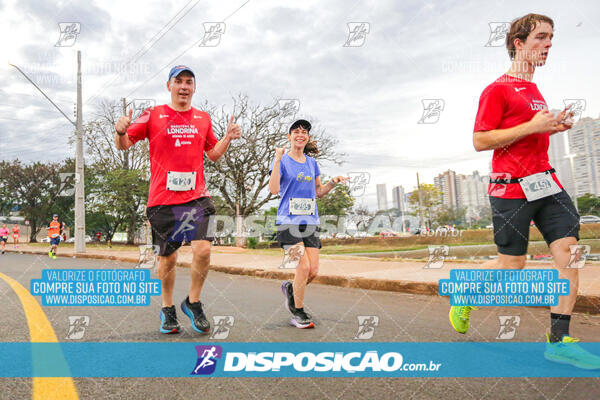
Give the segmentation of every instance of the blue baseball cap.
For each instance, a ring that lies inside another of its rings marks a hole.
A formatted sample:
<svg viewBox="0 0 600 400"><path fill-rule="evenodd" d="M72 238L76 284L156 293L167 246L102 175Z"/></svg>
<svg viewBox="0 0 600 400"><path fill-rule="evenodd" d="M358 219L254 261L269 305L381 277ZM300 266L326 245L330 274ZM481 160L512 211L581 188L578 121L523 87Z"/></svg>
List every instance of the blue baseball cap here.
<svg viewBox="0 0 600 400"><path fill-rule="evenodd" d="M169 80L174 77L176 77L181 73L185 71L189 72L195 79L195 75L193 72L189 67L183 65L179 65L174 67L170 70L170 71L168 79Z"/></svg>

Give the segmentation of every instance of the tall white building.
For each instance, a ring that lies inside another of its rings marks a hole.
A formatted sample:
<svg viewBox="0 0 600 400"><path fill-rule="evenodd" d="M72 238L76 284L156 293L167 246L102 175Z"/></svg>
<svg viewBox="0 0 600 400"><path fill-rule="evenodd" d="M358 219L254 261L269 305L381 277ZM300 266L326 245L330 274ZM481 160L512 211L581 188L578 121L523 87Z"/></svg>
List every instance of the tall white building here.
<svg viewBox="0 0 600 400"><path fill-rule="evenodd" d="M406 214L407 210L407 208L405 198L405 192L403 187L401 186L397 186L392 189L393 207L399 210L402 214Z"/></svg>
<svg viewBox="0 0 600 400"><path fill-rule="evenodd" d="M568 142L570 152L575 155L573 159L573 164L575 187L575 193L577 197L583 196L584 194L589 193L600 196L600 118L594 119L587 117L579 120L568 132Z"/></svg>
<svg viewBox="0 0 600 400"><path fill-rule="evenodd" d="M550 136L550 143L548 153L550 165L556 170L556 174L559 180L567 192L571 196L575 196L575 182L574 182L570 159L567 156L568 152L567 145L567 138L565 134L557 133Z"/></svg>
<svg viewBox="0 0 600 400"><path fill-rule="evenodd" d="M456 208L458 205L458 197L456 185L456 175L455 171L448 170L434 178L434 185L440 190L442 199L442 203L445 207L452 208Z"/></svg>
<svg viewBox="0 0 600 400"><path fill-rule="evenodd" d="M476 219L479 214L479 209L489 206L489 201L487 192L489 181L489 176L487 175L481 176L478 171L474 171L471 175L466 175L460 174L456 175L457 201L458 207L467 209L465 215L467 219Z"/></svg>
<svg viewBox="0 0 600 400"><path fill-rule="evenodd" d="M388 206L386 184L377 184L376 187L377 194L378 210L388 210Z"/></svg>

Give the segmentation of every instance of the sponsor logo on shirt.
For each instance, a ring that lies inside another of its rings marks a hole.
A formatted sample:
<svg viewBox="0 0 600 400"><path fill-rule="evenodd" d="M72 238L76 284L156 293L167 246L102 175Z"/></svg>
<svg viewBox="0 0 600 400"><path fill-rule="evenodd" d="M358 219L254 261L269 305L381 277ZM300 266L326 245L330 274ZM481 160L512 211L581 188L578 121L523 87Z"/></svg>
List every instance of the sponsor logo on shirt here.
<svg viewBox="0 0 600 400"><path fill-rule="evenodd" d="M545 101L533 99L531 104L530 102L530 106L533 111L538 111L542 110L547 109L547 105L546 105Z"/></svg>
<svg viewBox="0 0 600 400"><path fill-rule="evenodd" d="M167 115L159 114L159 119L165 118L169 116Z"/></svg>
<svg viewBox="0 0 600 400"><path fill-rule="evenodd" d="M308 182L312 181L312 177L310 176L304 176L304 174L305 173L301 172L297 174L296 181L300 182L301 181L308 181Z"/></svg>
<svg viewBox="0 0 600 400"><path fill-rule="evenodd" d="M172 125L168 127L167 132L169 135L178 134L198 134L198 130L195 126L185 124L187 125Z"/></svg>
<svg viewBox="0 0 600 400"><path fill-rule="evenodd" d="M517 87L514 88L516 92L518 92L527 88L524 87L520 88L515 88Z"/></svg>
<svg viewBox="0 0 600 400"><path fill-rule="evenodd" d="M203 117L200 115L194 115L193 118L196 119L200 119Z"/></svg>

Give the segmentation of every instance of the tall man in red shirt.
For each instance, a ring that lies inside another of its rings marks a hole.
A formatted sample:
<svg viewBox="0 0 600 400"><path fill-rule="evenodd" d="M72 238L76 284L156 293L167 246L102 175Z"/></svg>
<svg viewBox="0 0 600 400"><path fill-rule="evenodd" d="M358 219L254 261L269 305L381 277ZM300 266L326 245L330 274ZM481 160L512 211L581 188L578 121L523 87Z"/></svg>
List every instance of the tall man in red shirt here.
<svg viewBox="0 0 600 400"><path fill-rule="evenodd" d="M484 89L480 98L473 136L473 144L477 151L494 150L492 162L492 172L488 191L493 215L494 239L498 249L498 266L502 268L525 268L530 221L534 221L549 246L561 279L568 279L570 283L570 295L560 297L559 304L551 308L551 332L547 337L546 358L579 366L600 366L600 359L572 343L577 340L569 336L569 324L578 291L578 269L566 268L570 260L570 246L577 245L579 237L579 216L570 198L558 180L548 158L549 135L571 129L572 115L567 108L557 115L550 113L544 99L532 79L536 67L545 65L552 43L554 22L548 16L529 14L512 22L511 27L506 39L506 44L512 64L508 72ZM453 306L450 312L450 321L456 332L467 333L471 306Z"/></svg>
<svg viewBox="0 0 600 400"><path fill-rule="evenodd" d="M167 87L171 94L171 103L147 109L132 123L132 111L119 119L115 125L115 141L117 149L126 150L140 140L148 139L151 171L147 216L152 228L153 245L159 249L158 276L162 282L161 333L178 333L180 329L173 300L177 249L185 242L191 242L193 254L189 295L181 304L182 311L190 318L192 327L196 332L207 333L211 328L203 310L200 295L209 268L212 233L210 216L215 214L215 209L205 185L203 170L204 152L214 163L225 153L231 141L241 137L241 128L230 120L225 137L218 142L214 134L209 114L191 107L191 102L196 86L195 76L191 69L185 66L175 66L169 73Z"/></svg>

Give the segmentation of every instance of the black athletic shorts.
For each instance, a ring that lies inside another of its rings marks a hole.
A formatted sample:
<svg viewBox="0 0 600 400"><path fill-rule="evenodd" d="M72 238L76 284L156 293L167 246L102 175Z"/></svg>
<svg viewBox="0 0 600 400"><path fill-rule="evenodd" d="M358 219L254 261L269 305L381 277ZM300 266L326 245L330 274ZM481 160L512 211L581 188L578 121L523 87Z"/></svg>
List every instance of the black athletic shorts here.
<svg viewBox="0 0 600 400"><path fill-rule="evenodd" d="M525 255L527 252L530 222L533 220L536 226L540 231L548 245L559 238L574 237L579 241L579 215L572 201L564 189L559 193L530 202L525 199L506 199L490 196L490 202L493 216L494 240L500 254L513 255Z"/></svg>
<svg viewBox="0 0 600 400"><path fill-rule="evenodd" d="M293 245L302 242L305 247L321 249L321 242L319 236L320 229L318 225L308 225L304 224L298 225L277 225L277 240L280 246L281 247Z"/></svg>
<svg viewBox="0 0 600 400"><path fill-rule="evenodd" d="M214 238L214 227L211 226L212 219L210 216L215 215L216 211L212 201L209 197L202 197L186 203L173 205L160 205L147 208L146 213L152 228L152 239L153 245L158 247L158 255L163 256L170 255L185 243L194 240L205 240L212 241Z"/></svg>

